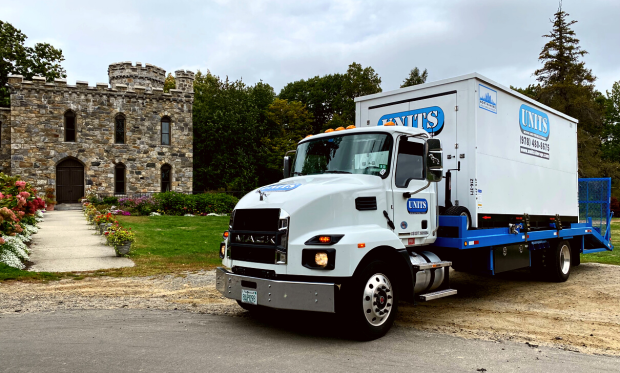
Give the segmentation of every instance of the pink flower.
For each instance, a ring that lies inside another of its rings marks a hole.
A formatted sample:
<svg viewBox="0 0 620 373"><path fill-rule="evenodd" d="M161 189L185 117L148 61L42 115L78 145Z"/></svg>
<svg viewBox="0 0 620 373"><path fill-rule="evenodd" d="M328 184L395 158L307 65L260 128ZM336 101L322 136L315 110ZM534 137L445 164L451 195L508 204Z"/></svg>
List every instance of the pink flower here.
<svg viewBox="0 0 620 373"><path fill-rule="evenodd" d="M18 181L14 184L18 187L19 190L23 190L25 187L26 186L26 182L24 181Z"/></svg>
<svg viewBox="0 0 620 373"><path fill-rule="evenodd" d="M30 193L23 191L24 192L20 192L19 195L20 196L26 199L30 197Z"/></svg>
<svg viewBox="0 0 620 373"><path fill-rule="evenodd" d="M6 241L1 237L0 238L0 245L5 244Z"/></svg>

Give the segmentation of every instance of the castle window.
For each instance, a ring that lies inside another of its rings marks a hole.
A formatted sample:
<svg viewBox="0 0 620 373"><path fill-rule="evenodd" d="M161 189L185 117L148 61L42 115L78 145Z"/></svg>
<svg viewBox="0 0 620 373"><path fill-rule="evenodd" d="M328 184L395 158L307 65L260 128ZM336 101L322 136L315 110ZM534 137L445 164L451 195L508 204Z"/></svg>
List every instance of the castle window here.
<svg viewBox="0 0 620 373"><path fill-rule="evenodd" d="M164 145L170 145L171 142L170 119L169 117L163 117L161 121L161 144Z"/></svg>
<svg viewBox="0 0 620 373"><path fill-rule="evenodd" d="M65 141L68 142L76 142L76 117L74 112L72 111L67 111L64 116L65 126Z"/></svg>
<svg viewBox="0 0 620 373"><path fill-rule="evenodd" d="M117 194L125 194L126 188L125 183L126 185L125 180L126 168L124 164L120 163L115 166L115 173L114 171L115 179L115 186L114 193Z"/></svg>
<svg viewBox="0 0 620 373"><path fill-rule="evenodd" d="M171 171L172 167L170 165L166 164L161 167L161 192L167 192L171 190Z"/></svg>
<svg viewBox="0 0 620 373"><path fill-rule="evenodd" d="M118 114L115 118L115 144L125 144L125 116L122 114Z"/></svg>

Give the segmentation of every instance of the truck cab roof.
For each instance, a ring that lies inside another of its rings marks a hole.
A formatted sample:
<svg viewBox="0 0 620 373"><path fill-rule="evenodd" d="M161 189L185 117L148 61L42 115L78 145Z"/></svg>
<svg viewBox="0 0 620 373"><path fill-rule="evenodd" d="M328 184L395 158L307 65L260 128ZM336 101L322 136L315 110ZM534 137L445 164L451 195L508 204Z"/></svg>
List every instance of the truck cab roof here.
<svg viewBox="0 0 620 373"><path fill-rule="evenodd" d="M375 133L380 132L393 133L397 133L407 135L429 134L423 130L418 128L399 126L373 126L375 127L357 128L330 132L328 133L322 133L308 137L300 141L299 144L319 138L325 138L352 134Z"/></svg>

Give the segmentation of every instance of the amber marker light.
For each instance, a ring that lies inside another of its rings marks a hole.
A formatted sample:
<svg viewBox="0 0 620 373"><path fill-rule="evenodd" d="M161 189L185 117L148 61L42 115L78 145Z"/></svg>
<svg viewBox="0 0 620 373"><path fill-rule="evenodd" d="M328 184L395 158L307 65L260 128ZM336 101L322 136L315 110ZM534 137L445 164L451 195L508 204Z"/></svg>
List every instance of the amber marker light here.
<svg viewBox="0 0 620 373"><path fill-rule="evenodd" d="M225 231L223 235L224 238L228 238L229 236L229 231Z"/></svg>
<svg viewBox="0 0 620 373"><path fill-rule="evenodd" d="M358 243L358 248L364 248L366 247L365 243Z"/></svg>
<svg viewBox="0 0 620 373"><path fill-rule="evenodd" d="M349 129L354 129L357 127L354 125L350 125L346 127L347 131Z"/></svg>
<svg viewBox="0 0 620 373"><path fill-rule="evenodd" d="M306 138L308 138L313 136L314 135L310 134L305 137Z"/></svg>
<svg viewBox="0 0 620 373"><path fill-rule="evenodd" d="M390 121L390 122L385 123L384 126L393 126L397 125L395 123Z"/></svg>
<svg viewBox="0 0 620 373"><path fill-rule="evenodd" d="M328 129L324 132L326 133L330 133L335 131L332 129Z"/></svg>
<svg viewBox="0 0 620 373"><path fill-rule="evenodd" d="M339 127L334 130L336 131L341 131L346 129L343 127Z"/></svg>
<svg viewBox="0 0 620 373"><path fill-rule="evenodd" d="M331 242L331 237L329 236L320 236L319 238L319 242L324 243L326 244Z"/></svg>
<svg viewBox="0 0 620 373"><path fill-rule="evenodd" d="M328 258L327 253L323 252L319 252L315 254L315 262L317 266L322 267L326 267L328 263Z"/></svg>

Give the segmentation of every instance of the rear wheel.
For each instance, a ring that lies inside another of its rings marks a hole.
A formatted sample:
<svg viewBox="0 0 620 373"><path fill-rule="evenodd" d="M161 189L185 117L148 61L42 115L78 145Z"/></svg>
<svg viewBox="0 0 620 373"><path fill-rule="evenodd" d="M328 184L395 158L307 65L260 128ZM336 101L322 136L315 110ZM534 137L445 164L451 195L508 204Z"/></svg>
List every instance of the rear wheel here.
<svg viewBox="0 0 620 373"><path fill-rule="evenodd" d="M466 207L462 206L452 206L443 211L442 215L461 216L465 216L467 220L467 228L469 231L471 224L471 217L470 213Z"/></svg>
<svg viewBox="0 0 620 373"><path fill-rule="evenodd" d="M571 248L568 241L563 240L558 243L557 246L548 249L546 255L547 265L547 269L546 273L550 281L560 282L564 282L570 277L571 263Z"/></svg>
<svg viewBox="0 0 620 373"><path fill-rule="evenodd" d="M385 261L372 261L361 272L354 277L346 302L343 315L353 336L362 340L372 340L384 336L392 326L397 312L397 293L395 287L395 274Z"/></svg>

